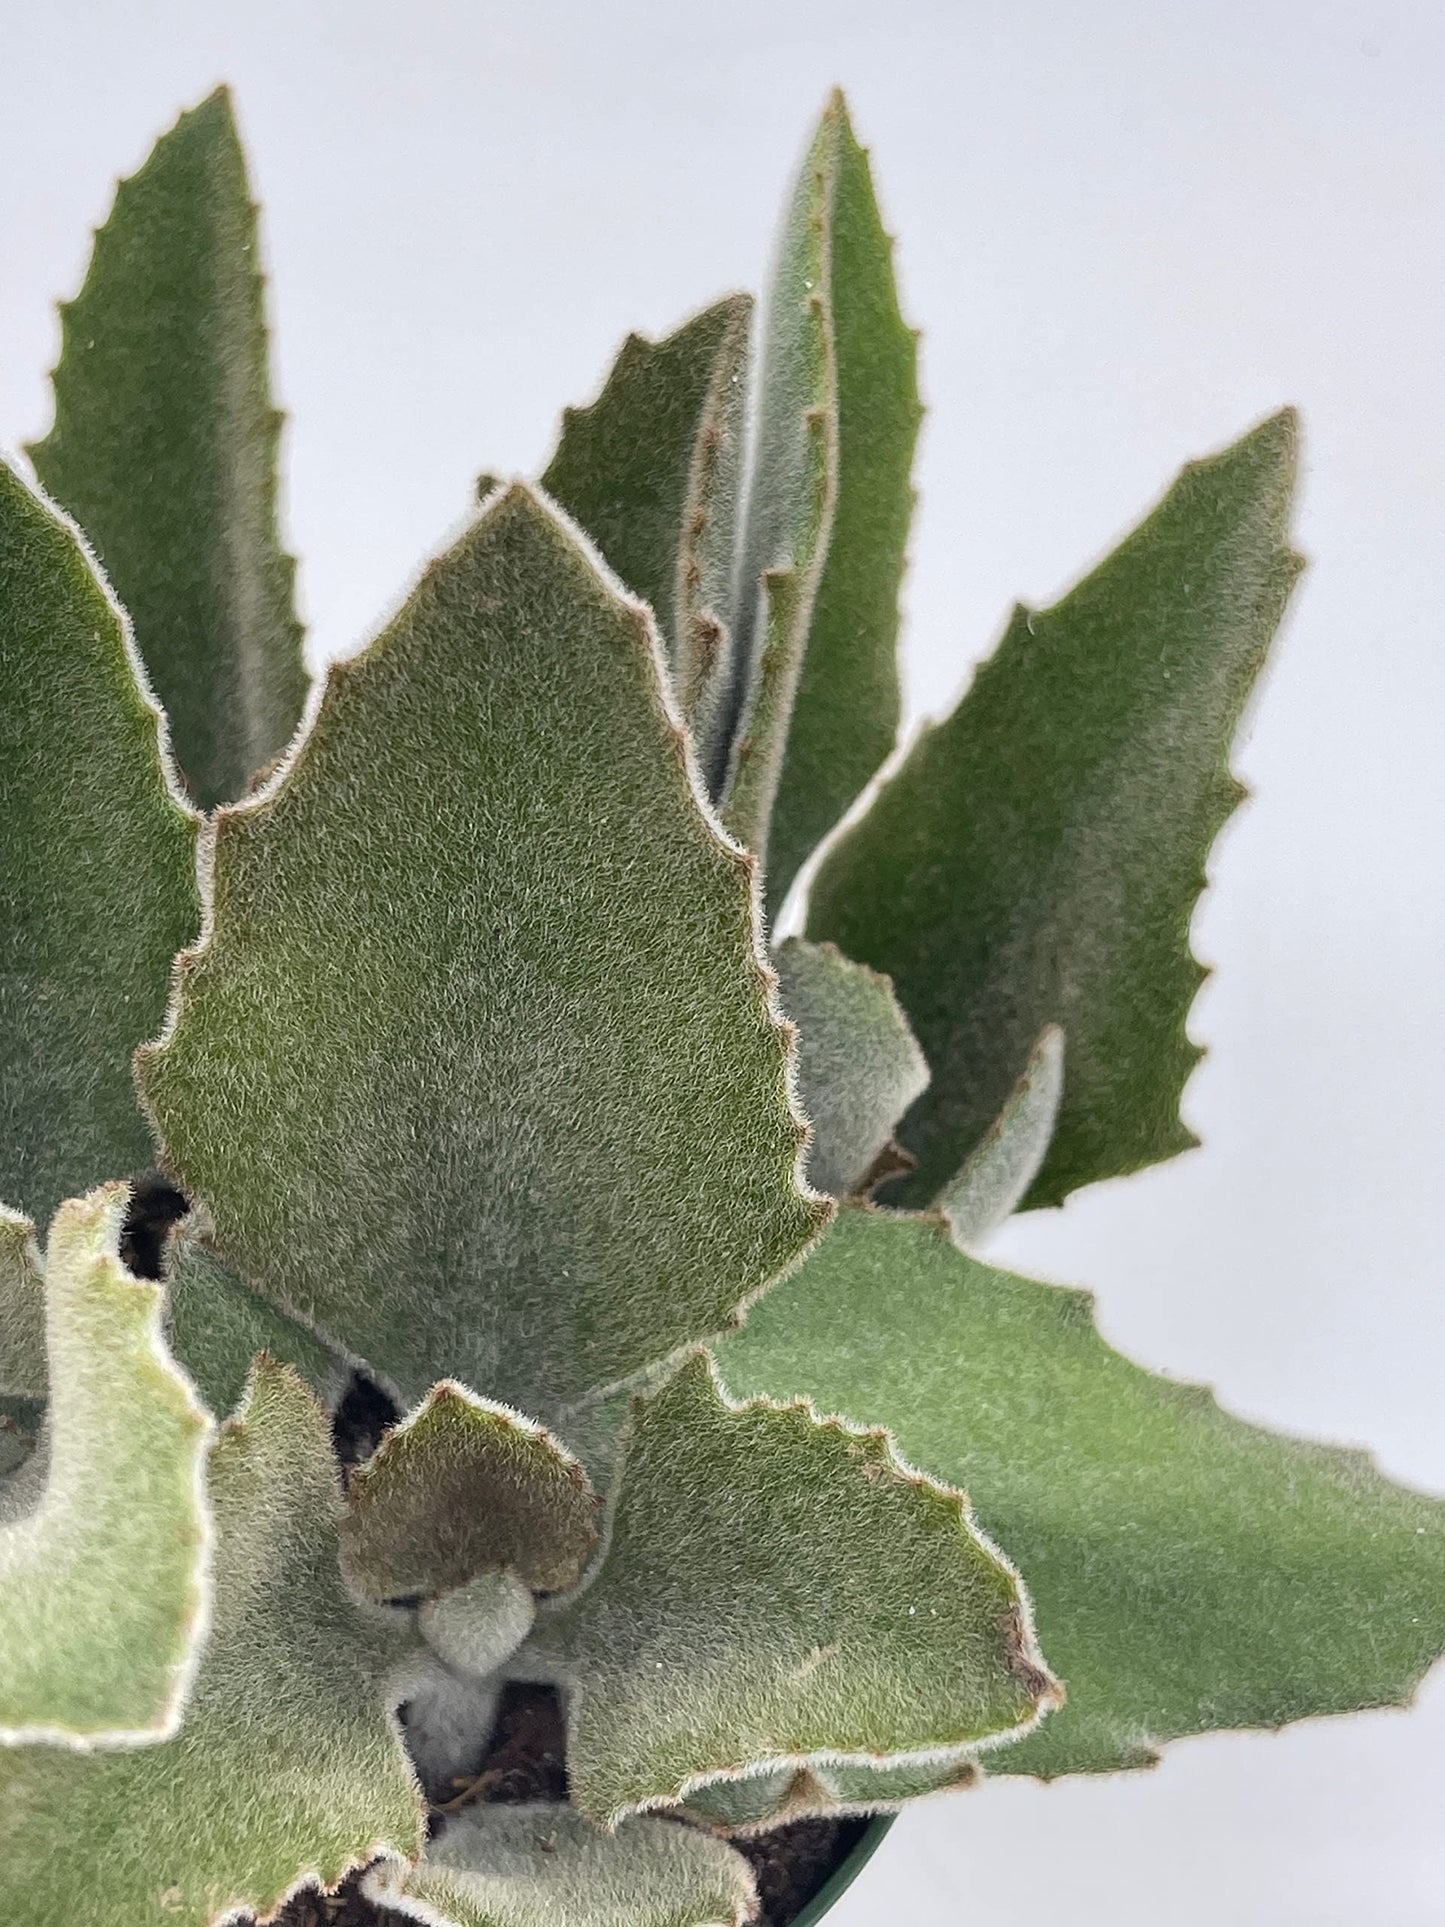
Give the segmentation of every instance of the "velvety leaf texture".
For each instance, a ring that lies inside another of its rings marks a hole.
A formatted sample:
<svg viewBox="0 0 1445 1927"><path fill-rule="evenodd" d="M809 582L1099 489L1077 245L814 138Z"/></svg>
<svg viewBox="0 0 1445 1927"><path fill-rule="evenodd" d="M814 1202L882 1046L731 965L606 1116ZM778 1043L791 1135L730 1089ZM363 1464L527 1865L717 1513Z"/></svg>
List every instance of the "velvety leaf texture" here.
<svg viewBox="0 0 1445 1927"><path fill-rule="evenodd" d="M78 1756L31 1748L0 1752L0 1915L29 1927L138 1927L153 1922L202 1927L245 1910L267 1918L298 1884L337 1883L349 1868L387 1850L410 1858L421 1850L421 1801L378 1685L399 1635L348 1599L337 1571L335 1525L340 1503L325 1417L301 1383L283 1367L262 1363L241 1419L226 1428L211 1460L210 1486L217 1531L214 1621L184 1722L175 1738L137 1751Z"/></svg>
<svg viewBox="0 0 1445 1927"><path fill-rule="evenodd" d="M813 1128L807 1162L808 1180L817 1190L844 1197L863 1184L891 1142L898 1121L928 1083L928 1068L886 977L846 959L833 947L789 938L775 952L782 1005L799 1029L798 1086L801 1105Z"/></svg>
<svg viewBox="0 0 1445 1927"><path fill-rule="evenodd" d="M98 1180L123 1177L151 1163L154 1150L130 1075L132 1052L162 1026L172 957L196 935L200 914L195 878L195 821L168 786L158 717L137 676L122 618L97 578L73 530L0 462L0 818L0 1192L0 1200L43 1224L63 1200L85 1192Z"/></svg>
<svg viewBox="0 0 1445 1927"><path fill-rule="evenodd" d="M374 1901L426 1922L452 1927L625 1927L739 1927L754 1914L757 1895L748 1863L723 1842L673 1822L644 1816L623 1823L613 1835L600 1833L568 1805L490 1805L473 1808L453 1820L417 1866L404 1874L390 1866L368 1875L365 1889Z"/></svg>
<svg viewBox="0 0 1445 1927"><path fill-rule="evenodd" d="M561 1591L575 1585L597 1541L598 1501L583 1467L543 1429L506 1408L481 1402L459 1385L436 1386L417 1410L386 1436L373 1456L353 1474L348 1489L348 1515L342 1533L343 1560L350 1580L367 1596L383 1599L442 1593L489 1568L508 1568L537 1591Z"/></svg>
<svg viewBox="0 0 1445 1927"><path fill-rule="evenodd" d="M223 88L180 119L137 174L121 183L79 297L62 308L63 346L55 377L56 414L52 431L29 451L40 479L84 529L134 622L141 651L170 718L177 755L197 801L206 806L241 795L250 776L282 749L300 718L308 685L292 603L294 566L277 539L276 459L281 419L270 402L256 213L227 93Z"/></svg>
<svg viewBox="0 0 1445 1927"><path fill-rule="evenodd" d="M162 1291L129 1275L116 1251L129 1193L118 1184L62 1206L50 1231L46 1262L50 1395L45 1447L7 1487L0 1503L0 1742L35 1740L70 1746L140 1744L174 1731L189 1686L204 1622L210 1535L202 1478L211 1425L159 1336Z"/></svg>
<svg viewBox="0 0 1445 1927"><path fill-rule="evenodd" d="M836 498L826 558L813 607L767 839L767 901L775 914L802 863L851 806L893 748L901 711L897 659L898 604L913 498L910 475L922 410L917 386L917 336L901 317L892 263L892 246L877 209L866 152L856 141L840 96L829 109L835 137L827 287L833 339L838 440Z"/></svg>
<svg viewBox="0 0 1445 1927"><path fill-rule="evenodd" d="M1057 1022L1067 1035L1066 1082L1052 1145L1026 1202L1054 1205L1076 1187L1169 1157L1195 1142L1178 1115L1179 1094L1198 1055L1184 1024L1202 973L1189 951L1189 925L1210 844L1242 793L1226 766L1227 750L1299 565L1285 540L1297 442L1294 417L1283 413L1219 456L1189 466L1155 513L1061 603L1041 614L1020 610L949 721L926 730L869 811L825 861L812 890L807 932L890 974L934 1075L900 1135L920 1164L898 1194L908 1202L929 1203L992 1124L1042 1028Z"/></svg>
<svg viewBox="0 0 1445 1927"><path fill-rule="evenodd" d="M26 1463L34 1450L34 1443L9 1416L0 1413L0 1483L9 1478Z"/></svg>
<svg viewBox="0 0 1445 1927"><path fill-rule="evenodd" d="M749 860L723 840L698 799L681 731L666 704L654 632L640 609L619 599L563 524L525 488L495 499L364 655L334 666L314 725L280 778L254 800L217 816L209 934L183 965L169 1034L141 1063L142 1085L181 1184L210 1207L218 1248L252 1286L364 1361L409 1400L443 1376L542 1416L734 1322L740 1304L795 1261L828 1216L795 1177L803 1130L788 1104L786 1039L767 1002Z"/></svg>
<svg viewBox="0 0 1445 1927"><path fill-rule="evenodd" d="M725 797L725 818L743 843L763 855L796 686L832 519L837 472L836 392L831 319L828 301L830 220L842 120L834 102L809 149L785 219L764 317L755 442L740 548L734 643L718 673L723 688L713 699L720 724L706 769L713 793Z"/></svg>
<svg viewBox="0 0 1445 1927"><path fill-rule="evenodd" d="M0 1396L43 1399L47 1382L45 1330L44 1270L31 1221L0 1206Z"/></svg>
<svg viewBox="0 0 1445 1927"><path fill-rule="evenodd" d="M1040 1036L1019 1079L995 1121L941 1195L937 1205L948 1220L955 1242L967 1250L989 1236L1018 1208L1043 1165L1054 1130L1063 1091L1065 1048L1063 1033L1057 1026L1048 1026Z"/></svg>
<svg viewBox="0 0 1445 1927"><path fill-rule="evenodd" d="M417 1611L417 1628L432 1650L444 1663L462 1673L484 1679L496 1673L529 1635L535 1620L536 1600L533 1591L510 1571L497 1567L481 1570L463 1584L437 1598L424 1600Z"/></svg>
<svg viewBox="0 0 1445 1927"><path fill-rule="evenodd" d="M621 581L653 609L667 652L680 704L690 719L727 642L731 565L744 414L751 300L739 294L718 302L658 343L629 335L597 401L586 409L566 411L560 444L541 482L588 533Z"/></svg>
<svg viewBox="0 0 1445 1927"><path fill-rule="evenodd" d="M210 1410L221 1418L231 1414L244 1393L256 1354L264 1352L290 1365L320 1394L338 1388L348 1368L309 1332L248 1288L201 1238L183 1232L172 1241L166 1263L168 1340L172 1351L195 1382Z"/></svg>
<svg viewBox="0 0 1445 1927"><path fill-rule="evenodd" d="M1033 1600L1039 1639L1068 1690L1068 1704L1015 1746L986 1755L988 1770L1046 1776L1147 1765L1164 1741L1217 1728L1273 1726L1306 1716L1405 1702L1445 1642L1445 1503L1390 1484L1363 1454L1280 1436L1230 1417L1204 1389L1151 1374L1113 1352L1095 1331L1088 1296L1002 1273L956 1250L942 1221L850 1208L800 1274L721 1349L721 1370L738 1394L803 1391L821 1406L893 1428L910 1461L969 1492L981 1524L1017 1559Z"/></svg>
<svg viewBox="0 0 1445 1927"><path fill-rule="evenodd" d="M594 1821L610 1826L629 1811L674 1801L710 1778L819 1757L868 1764L888 1755L937 1756L1016 1732L1051 1703L1055 1685L1041 1664L1013 1570L974 1530L963 1498L903 1467L884 1436L821 1420L803 1404L730 1406L719 1394L709 1361L702 1355L636 1409L598 1576L536 1624L534 1653L555 1664L570 1690L569 1771L573 1801Z"/></svg>
<svg viewBox="0 0 1445 1927"><path fill-rule="evenodd" d="M698 1821L728 1833L747 1837L799 1819L882 1813L899 1810L906 1802L938 1792L971 1789L983 1779L976 1759L967 1748L945 1750L939 1757L893 1765L862 1765L816 1761L804 1768L789 1767L736 1780L711 1782L687 1796L686 1811Z"/></svg>

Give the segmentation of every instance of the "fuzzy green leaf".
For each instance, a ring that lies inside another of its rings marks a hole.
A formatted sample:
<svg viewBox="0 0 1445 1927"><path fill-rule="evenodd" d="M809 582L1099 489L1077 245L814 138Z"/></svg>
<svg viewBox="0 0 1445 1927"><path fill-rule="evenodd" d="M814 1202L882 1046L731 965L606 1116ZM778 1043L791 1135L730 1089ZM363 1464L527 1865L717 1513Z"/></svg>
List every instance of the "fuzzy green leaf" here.
<svg viewBox="0 0 1445 1927"><path fill-rule="evenodd" d="M730 1835L753 1835L801 1819L873 1814L896 1811L910 1801L939 1792L971 1789L983 1778L976 1759L968 1749L949 1749L940 1758L879 1766L816 1761L805 1768L788 1768L735 1780L713 1782L689 1794L685 1810L697 1820Z"/></svg>
<svg viewBox="0 0 1445 1927"><path fill-rule="evenodd" d="M922 411L917 384L917 336L901 317L892 263L892 245L879 216L866 151L857 143L840 96L832 105L832 201L827 235L830 307L837 417L836 496L825 562L813 605L766 842L767 906L775 914L803 862L851 806L893 748L901 712L896 648L899 602L913 498L910 476Z"/></svg>
<svg viewBox="0 0 1445 1927"><path fill-rule="evenodd" d="M34 1227L29 1219L0 1207L0 1393L7 1397L44 1399L46 1387L44 1266L36 1244Z"/></svg>
<svg viewBox="0 0 1445 1927"><path fill-rule="evenodd" d="M445 1593L490 1568L507 1568L536 1591L561 1591L575 1585L597 1541L598 1501L584 1469L548 1432L510 1409L480 1400L455 1383L435 1386L420 1407L386 1436L373 1456L354 1472L348 1487L348 1515L342 1530L342 1558L350 1581L365 1595L379 1600Z"/></svg>
<svg viewBox="0 0 1445 1927"><path fill-rule="evenodd" d="M135 1047L160 1029L173 954L195 936L199 920L194 854L196 822L169 788L157 712L144 693L121 615L102 587L72 529L0 462L0 770L0 899L7 907L0 928L0 1199L45 1223L63 1200L149 1165L154 1149L133 1088L130 1060Z"/></svg>
<svg viewBox="0 0 1445 1927"><path fill-rule="evenodd" d="M278 541L276 459L281 420L270 399L257 220L228 96L222 88L179 120L136 175L121 183L79 297L62 308L63 348L55 376L56 421L48 437L29 451L41 481L83 527L134 622L143 657L169 714L177 757L203 807L239 796L251 775L282 749L299 720L308 687L292 600L294 565Z"/></svg>
<svg viewBox="0 0 1445 1927"><path fill-rule="evenodd" d="M666 704L654 629L637 608L621 601L565 526L520 486L494 499L370 650L333 668L312 730L269 790L216 818L210 935L183 965L168 1038L140 1064L143 1088L182 1186L210 1207L218 1248L250 1284L414 1398L443 1376L544 1416L734 1321L740 1304L789 1265L826 1221L827 1207L796 1183L802 1128L787 1104L787 1039L768 1007L748 858L723 841L699 800L683 736Z"/></svg>
<svg viewBox="0 0 1445 1927"><path fill-rule="evenodd" d="M493 1566L480 1571L462 1585L437 1598L424 1600L417 1611L417 1629L440 1660L463 1674L485 1680L496 1673L529 1635L535 1620L536 1604L534 1592L510 1571Z"/></svg>
<svg viewBox="0 0 1445 1927"><path fill-rule="evenodd" d="M937 1205L949 1222L955 1242L965 1251L982 1241L1016 1211L1042 1168L1056 1122L1063 1091L1065 1052L1063 1032L1051 1024L1041 1034L1018 1081L993 1124L940 1197Z"/></svg>
<svg viewBox="0 0 1445 1927"><path fill-rule="evenodd" d="M256 1354L264 1352L294 1367L304 1380L323 1396L337 1387L347 1371L341 1360L308 1331L249 1289L193 1229L184 1226L170 1244L166 1263L168 1336L171 1350L192 1377L210 1409L221 1418L231 1414L243 1396Z"/></svg>
<svg viewBox="0 0 1445 1927"><path fill-rule="evenodd" d="M712 698L721 723L706 770L713 793L725 797L725 818L740 840L763 856L789 720L831 524L837 476L836 390L829 292L830 219L842 126L841 103L831 103L800 172L785 219L764 317L756 439L741 547L733 641L718 669L719 693Z"/></svg>
<svg viewBox="0 0 1445 1927"><path fill-rule="evenodd" d="M729 819L744 842L767 857L767 906L776 912L801 864L866 786L893 746L901 707L896 656L898 603L912 503L911 466L922 411L917 390L917 341L900 315L889 238L882 227L865 152L854 137L841 94L831 101L804 167L784 235L767 324L758 457L743 553L739 678L740 726L728 804Z"/></svg>
<svg viewBox="0 0 1445 1927"><path fill-rule="evenodd" d="M667 651L680 706L690 720L727 645L733 547L746 387L751 299L737 294L715 304L659 343L629 335L597 401L586 409L566 411L560 443L542 480L545 488L586 530L620 580L653 609Z"/></svg>
<svg viewBox="0 0 1445 1927"><path fill-rule="evenodd" d="M263 1361L241 1417L225 1429L212 1457L209 1482L217 1532L212 1629L183 1724L174 1739L137 1751L78 1756L31 1748L0 1754L0 1917L34 1927L137 1927L154 1921L201 1927L246 1910L268 1919L286 1894L301 1884L336 1884L349 1868L385 1850L412 1858L424 1837L419 1794L380 1694L380 1680L398 1645L396 1627L349 1600L336 1561L337 1480L325 1415L288 1369Z"/></svg>
<svg viewBox="0 0 1445 1927"><path fill-rule="evenodd" d="M931 1758L1018 1732L1051 1703L1055 1688L1038 1655L1013 1570L975 1532L963 1496L917 1475L896 1459L887 1436L821 1420L804 1404L731 1406L721 1397L707 1357L701 1355L635 1410L599 1572L570 1600L540 1614L529 1652L557 1671L570 1690L569 1774L574 1802L593 1819L608 1827L633 1810L674 1802L709 1779L822 1758L868 1765L890 1754Z"/></svg>
<svg viewBox="0 0 1445 1927"><path fill-rule="evenodd" d="M798 1086L802 1108L814 1128L807 1159L808 1180L817 1190L844 1197L862 1186L891 1142L900 1118L928 1084L928 1068L886 977L849 961L834 947L789 938L775 952L782 1005L799 1029Z"/></svg>
<svg viewBox="0 0 1445 1927"><path fill-rule="evenodd" d="M1164 1741L1212 1729L1260 1726L1406 1700L1445 1642L1445 1504L1388 1483L1363 1454L1280 1436L1230 1417L1204 1389L1147 1373L1110 1349L1095 1330L1088 1296L1000 1272L955 1250L943 1221L848 1208L814 1259L720 1351L726 1382L740 1394L803 1390L822 1406L894 1428L910 1461L968 1490L982 1525L1017 1558L1033 1599L1039 1636L1068 1690L1068 1704L1017 1746L987 1756L990 1770L1051 1776L1148 1764Z"/></svg>
<svg viewBox="0 0 1445 1927"><path fill-rule="evenodd" d="M747 1862L724 1842L669 1820L643 1817L627 1821L613 1834L600 1833L569 1805L493 1805L473 1807L453 1820L417 1866L404 1874L392 1866L368 1874L364 1891L374 1903L443 1927L624 1927L741 1927L755 1913L757 1894Z"/></svg>
<svg viewBox="0 0 1445 1927"><path fill-rule="evenodd" d="M118 1258L118 1243L129 1197L126 1185L110 1185L61 1207L51 1229L45 1261L50 1394L46 1446L6 1488L0 1512L0 1742L41 1741L70 1746L140 1744L175 1731L202 1637L210 1545L202 1471L211 1424L161 1343L161 1289L131 1277Z"/></svg>
<svg viewBox="0 0 1445 1927"><path fill-rule="evenodd" d="M7 1479L24 1465L34 1451L34 1440L23 1431L9 1415L0 1414L0 1481Z"/></svg>
<svg viewBox="0 0 1445 1927"><path fill-rule="evenodd" d="M931 1202L992 1124L1041 1029L1057 1022L1068 1039L1066 1082L1055 1135L1027 1203L1053 1205L1079 1186L1165 1159L1195 1142L1178 1115L1179 1094L1199 1054L1184 1026L1202 972L1189 950L1189 925L1212 840L1243 792L1227 769L1227 750L1299 565L1286 545L1297 423L1285 412L1219 456L1189 466L1157 510L1060 604L1041 614L1020 610L949 721L926 730L865 817L828 856L813 886L807 930L891 975L932 1069L933 1081L901 1133L920 1165L899 1195L912 1204Z"/></svg>
<svg viewBox="0 0 1445 1927"><path fill-rule="evenodd" d="M31 1397L12 1397L0 1394L0 1419L13 1425L33 1443L43 1422L45 1401Z"/></svg>

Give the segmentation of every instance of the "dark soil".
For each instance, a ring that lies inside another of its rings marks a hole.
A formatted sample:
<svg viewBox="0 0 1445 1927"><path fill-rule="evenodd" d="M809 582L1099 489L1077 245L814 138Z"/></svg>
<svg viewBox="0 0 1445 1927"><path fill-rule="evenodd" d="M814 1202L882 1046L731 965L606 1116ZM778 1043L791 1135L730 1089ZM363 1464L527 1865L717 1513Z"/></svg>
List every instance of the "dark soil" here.
<svg viewBox="0 0 1445 1927"><path fill-rule="evenodd" d="M760 1908L755 1927L788 1927L858 1844L869 1824L866 1819L840 1819L807 1819L791 1822L754 1837L737 1839L732 1843L751 1863L759 1890Z"/></svg>
<svg viewBox="0 0 1445 1927"><path fill-rule="evenodd" d="M565 1722L556 1689L545 1685L509 1682L504 1688L489 1749L474 1779L446 1787L424 1785L433 1819L474 1803L565 1803L569 1792L565 1761Z"/></svg>
<svg viewBox="0 0 1445 1927"><path fill-rule="evenodd" d="M333 1444L344 1475L370 1457L380 1443L383 1436L401 1417L401 1410L383 1388L361 1371L354 1374L333 1416Z"/></svg>
<svg viewBox="0 0 1445 1927"><path fill-rule="evenodd" d="M475 1779L455 1787L426 1787L433 1823L466 1805L484 1801L518 1803L557 1802L567 1799L564 1721L554 1688L511 1682L504 1692L490 1748ZM866 1820L798 1820L757 1837L733 1842L753 1866L762 1906L752 1927L788 1927L854 1848L867 1826ZM407 1917L364 1901L358 1891L360 1876L353 1876L335 1896L302 1893L284 1910L275 1927L416 1927Z"/></svg>

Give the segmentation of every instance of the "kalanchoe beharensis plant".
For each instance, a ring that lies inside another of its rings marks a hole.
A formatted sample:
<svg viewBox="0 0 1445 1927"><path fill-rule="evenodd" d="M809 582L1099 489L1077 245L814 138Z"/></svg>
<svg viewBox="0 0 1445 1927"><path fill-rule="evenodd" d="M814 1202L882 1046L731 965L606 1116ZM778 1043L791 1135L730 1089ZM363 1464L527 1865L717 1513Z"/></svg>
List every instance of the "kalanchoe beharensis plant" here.
<svg viewBox="0 0 1445 1927"><path fill-rule="evenodd" d="M1445 1512L1352 1453L1270 1434L1110 1350L1083 1295L1002 1273L976 1254L1003 1218L1184 1150L1192 917L1211 841L1240 796L1226 752L1299 565L1287 542L1296 427L1286 413L1190 468L1124 544L1052 610L1019 610L952 717L922 734L812 873L802 934L768 944L791 886L891 754L900 712L894 645L920 403L867 163L838 99L827 110L789 206L757 345L749 300L726 298L659 343L630 337L596 402L569 414L542 484L494 485L382 635L307 693L289 559L280 547L255 215L226 96L186 114L119 194L65 325L52 432L0 480L4 932L0 988L0 1917L11 1927L187 1927L256 1914L363 1867L371 1901L454 1927L703 1927L755 1912L749 1840L795 1817L870 1813L996 1772L1050 1777L1147 1765L1171 1738L1405 1700L1445 1641ZM518 1681L554 1689L565 1712L565 1776L549 1805L497 1799L493 1722ZM356 1450L358 1396L398 1421ZM332 1421L353 1447L343 1494Z"/></svg>

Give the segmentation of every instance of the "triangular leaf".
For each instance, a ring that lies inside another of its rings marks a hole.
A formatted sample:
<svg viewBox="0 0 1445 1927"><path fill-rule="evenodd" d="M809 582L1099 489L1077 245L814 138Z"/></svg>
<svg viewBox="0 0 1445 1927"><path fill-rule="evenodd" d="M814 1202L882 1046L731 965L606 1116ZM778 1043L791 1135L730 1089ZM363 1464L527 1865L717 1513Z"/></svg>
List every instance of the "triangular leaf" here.
<svg viewBox="0 0 1445 1927"><path fill-rule="evenodd" d="M1056 1133L1028 1203L1055 1204L1076 1187L1166 1158L1195 1142L1177 1114L1180 1092L1199 1054L1184 1025L1202 971L1189 952L1189 926L1212 840L1242 794L1226 765L1227 750L1299 565L1286 544L1297 426L1288 412L1269 421L1221 455L1189 467L1163 502L1111 557L1049 612L1020 611L949 721L925 731L869 811L826 860L813 886L807 930L891 975L934 1074L901 1135L920 1165L899 1194L909 1202L929 1203L992 1124L1041 1029L1058 1022L1069 1040L1066 1082Z"/></svg>
<svg viewBox="0 0 1445 1927"><path fill-rule="evenodd" d="M118 1244L129 1196L125 1185L111 1185L61 1207L50 1232L46 1261L50 1395L46 1447L6 1489L0 1504L0 1742L41 1741L70 1746L140 1744L176 1730L204 1628L210 1533L202 1480L211 1424L160 1340L161 1290L130 1275L119 1261Z"/></svg>
<svg viewBox="0 0 1445 1927"><path fill-rule="evenodd" d="M856 1431L798 1404L728 1405L702 1355L636 1409L598 1572L572 1599L540 1614L528 1654L555 1668L570 1690L569 1776L576 1805L608 1827L633 1810L675 1802L709 1780L761 1767L808 1766L815 1757L869 1765L890 1754L928 1758L1017 1733L1053 1701L1054 1684L1041 1664L1014 1571L974 1530L963 1496L920 1477L897 1460L885 1433Z"/></svg>
<svg viewBox="0 0 1445 1927"><path fill-rule="evenodd" d="M587 408L566 410L560 443L542 479L544 488L585 528L623 584L652 607L667 651L680 705L690 720L726 645L752 300L737 294L718 302L658 343L629 335L597 401Z"/></svg>
<svg viewBox="0 0 1445 1927"><path fill-rule="evenodd" d="M441 1594L492 1568L507 1568L536 1591L561 1591L575 1585L596 1543L598 1502L584 1469L548 1432L510 1409L480 1400L456 1384L435 1386L419 1408L387 1435L374 1455L353 1473L348 1486L348 1514L342 1530L343 1563L353 1586L376 1600Z"/></svg>
<svg viewBox="0 0 1445 1927"><path fill-rule="evenodd" d="M1063 1090L1065 1051L1063 1032L1053 1024L1041 1033L1017 1082L993 1124L938 1199L938 1206L949 1222L955 1242L965 1251L979 1244L1019 1208L1043 1165L1056 1123Z"/></svg>
<svg viewBox="0 0 1445 1927"><path fill-rule="evenodd" d="M46 1387L44 1271L31 1220L0 1206L0 1396L43 1399Z"/></svg>
<svg viewBox="0 0 1445 1927"><path fill-rule="evenodd" d="M227 1427L213 1455L209 1480L217 1527L214 1612L211 1633L181 1731L162 1746L82 1757L33 1748L0 1753L0 1915L30 1927L132 1927L155 1921L202 1927L245 1911L269 1919L288 1892L303 1884L335 1885L349 1869L385 1850L410 1858L420 1851L423 1834L419 1794L379 1691L382 1674L399 1641L395 1627L351 1602L337 1572L335 1524L340 1502L324 1413L288 1369L264 1362L240 1420Z"/></svg>
<svg viewBox="0 0 1445 1927"><path fill-rule="evenodd" d="M173 954L195 936L199 920L194 854L196 822L168 786L158 715L138 678L123 619L99 582L73 530L0 461L0 765L6 776L0 811L0 900L7 906L0 930L0 1198L44 1223L64 1199L150 1164L154 1149L133 1088L130 1061L135 1047L160 1029Z"/></svg>
<svg viewBox="0 0 1445 1927"><path fill-rule="evenodd" d="M312 729L269 790L216 818L210 935L184 963L168 1037L141 1061L142 1084L183 1187L210 1207L218 1247L248 1282L382 1375L409 1400L444 1376L543 1416L735 1320L739 1305L789 1265L826 1220L827 1208L796 1184L802 1128L788 1106L786 1038L768 1008L748 859L723 840L699 801L681 732L665 700L654 630L636 608L619 600L566 528L534 495L519 487L494 499L376 644L333 669Z"/></svg>
<svg viewBox="0 0 1445 1927"><path fill-rule="evenodd" d="M834 947L789 938L775 952L782 1005L799 1029L798 1086L801 1107L814 1128L807 1159L808 1180L817 1190L844 1197L862 1186L891 1142L900 1118L928 1084L928 1068L886 977L849 961Z"/></svg>
<svg viewBox="0 0 1445 1927"><path fill-rule="evenodd" d="M121 183L79 297L62 308L63 349L55 374L56 420L48 437L29 450L40 480L81 524L134 621L143 656L170 717L177 755L198 801L206 807L242 794L250 775L280 752L299 720L308 685L292 601L294 568L277 535L276 456L281 422L269 393L257 223L228 94L220 88L162 138L139 173Z"/></svg>
<svg viewBox="0 0 1445 1927"><path fill-rule="evenodd" d="M416 1867L404 1873L390 1866L367 1875L364 1892L375 1903L440 1927L624 1927L740 1927L754 1915L758 1895L747 1862L723 1841L670 1820L644 1817L625 1822L613 1835L600 1833L569 1805L490 1805L473 1807L453 1820Z"/></svg>
<svg viewBox="0 0 1445 1927"><path fill-rule="evenodd" d="M896 652L899 600L913 497L910 475L922 410L917 383L917 336L900 315L890 240L881 223L865 149L857 143L840 95L828 109L834 132L832 203L827 237L838 440L836 496L826 558L813 606L766 841L767 906L776 915L800 866L861 793L894 746L901 706Z"/></svg>
<svg viewBox="0 0 1445 1927"><path fill-rule="evenodd" d="M343 1362L309 1332L247 1287L208 1244L194 1223L183 1226L171 1241L166 1260L168 1338L172 1351L194 1380L211 1411L223 1418L231 1413L243 1396L256 1354L264 1352L294 1367L304 1380L323 1395L336 1387L347 1372Z"/></svg>
<svg viewBox="0 0 1445 1927"><path fill-rule="evenodd" d="M848 1208L814 1258L721 1349L721 1369L739 1394L801 1389L821 1404L894 1428L910 1461L968 1489L981 1521L1017 1558L1033 1598L1039 1635L1068 1689L1068 1705L1017 1746L986 1756L988 1770L1053 1775L1147 1764L1164 1741L1212 1729L1257 1726L1406 1700L1445 1642L1445 1503L1390 1484L1363 1454L1280 1436L1230 1417L1205 1390L1148 1373L1110 1350L1094 1328L1089 1297L999 1272L955 1249L943 1221Z"/></svg>

